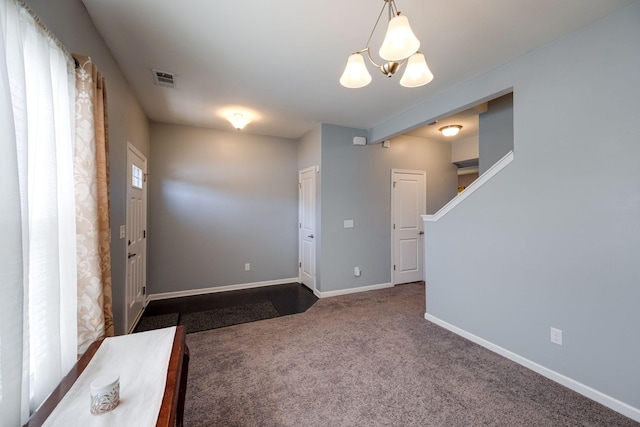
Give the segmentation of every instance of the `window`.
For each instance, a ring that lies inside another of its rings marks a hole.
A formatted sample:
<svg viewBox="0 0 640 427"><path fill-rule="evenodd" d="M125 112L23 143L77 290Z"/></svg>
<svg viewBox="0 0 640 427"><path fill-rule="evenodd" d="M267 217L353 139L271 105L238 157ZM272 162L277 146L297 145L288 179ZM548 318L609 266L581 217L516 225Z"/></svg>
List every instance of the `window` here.
<svg viewBox="0 0 640 427"><path fill-rule="evenodd" d="M143 170L134 164L132 166L132 181L131 183L132 187L140 189L144 188L143 187Z"/></svg>
<svg viewBox="0 0 640 427"><path fill-rule="evenodd" d="M46 397L75 363L77 347L77 318L76 239L73 159L74 65L72 58L20 2L10 0L0 2L0 142L0 215L4 234L0 242L0 270L2 274L2 297L0 301L0 380L0 425L23 425L30 414Z"/></svg>

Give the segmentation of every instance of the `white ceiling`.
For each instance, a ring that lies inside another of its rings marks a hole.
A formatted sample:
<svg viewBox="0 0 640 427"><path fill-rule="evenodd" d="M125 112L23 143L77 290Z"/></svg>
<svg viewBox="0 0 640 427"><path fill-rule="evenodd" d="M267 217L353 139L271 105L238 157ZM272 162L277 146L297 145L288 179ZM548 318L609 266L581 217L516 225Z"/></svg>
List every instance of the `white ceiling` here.
<svg viewBox="0 0 640 427"><path fill-rule="evenodd" d="M321 122L366 129L413 106L461 81L478 75L608 14L633 0L395 0L398 8L408 18L435 77L431 84L410 90L399 85L400 74L388 79L370 66L373 82L363 89L345 89L338 82L350 53L364 47L384 0L281 0L277 1L253 0L82 0L149 118L154 121L232 130L231 125L221 116L226 109L237 107L250 113L254 119L243 132L292 138L298 138ZM176 73L175 89L154 86L150 68ZM377 29L371 44L376 55L385 29Z"/></svg>

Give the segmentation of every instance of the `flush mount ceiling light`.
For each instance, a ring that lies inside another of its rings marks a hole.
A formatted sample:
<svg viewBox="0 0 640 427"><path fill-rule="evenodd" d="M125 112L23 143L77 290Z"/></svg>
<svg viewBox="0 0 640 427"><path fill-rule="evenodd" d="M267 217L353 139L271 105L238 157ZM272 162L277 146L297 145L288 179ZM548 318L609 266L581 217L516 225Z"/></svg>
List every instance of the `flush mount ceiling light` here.
<svg viewBox="0 0 640 427"><path fill-rule="evenodd" d="M417 87L425 85L433 79L433 75L427 65L424 55L418 51L421 44L412 31L407 18L398 11L394 0L384 0L384 4L367 42L364 48L355 52L349 56L346 67L340 79L340 83L347 88L360 88L369 84L372 78L367 69L362 54L366 52L369 61L385 75L390 77L406 63L406 69L399 83L405 87ZM388 10L388 23L387 32L379 52L380 57L388 62L379 65L374 61L371 55L369 44L385 8Z"/></svg>
<svg viewBox="0 0 640 427"><path fill-rule="evenodd" d="M449 125L439 129L439 130L443 135L447 137L451 137L457 135L462 128L462 126L460 125Z"/></svg>
<svg viewBox="0 0 640 427"><path fill-rule="evenodd" d="M228 117L228 119L231 123L238 131L244 128L247 124L251 122L251 120L246 116L241 113L237 112L232 114Z"/></svg>

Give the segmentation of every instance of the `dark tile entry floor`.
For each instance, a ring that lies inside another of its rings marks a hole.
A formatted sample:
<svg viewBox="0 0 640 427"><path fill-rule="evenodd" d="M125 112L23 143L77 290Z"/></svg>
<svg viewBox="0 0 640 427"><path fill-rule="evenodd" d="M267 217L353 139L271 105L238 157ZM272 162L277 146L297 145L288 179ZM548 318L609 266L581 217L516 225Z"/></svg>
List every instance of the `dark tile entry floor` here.
<svg viewBox="0 0 640 427"><path fill-rule="evenodd" d="M316 302L318 298L305 286L299 283L289 283L291 284L276 285L250 289L206 294L193 296L151 301L145 309L142 317L156 316L165 314L176 313L184 314L215 309L233 307L270 301L281 316L304 312Z"/></svg>

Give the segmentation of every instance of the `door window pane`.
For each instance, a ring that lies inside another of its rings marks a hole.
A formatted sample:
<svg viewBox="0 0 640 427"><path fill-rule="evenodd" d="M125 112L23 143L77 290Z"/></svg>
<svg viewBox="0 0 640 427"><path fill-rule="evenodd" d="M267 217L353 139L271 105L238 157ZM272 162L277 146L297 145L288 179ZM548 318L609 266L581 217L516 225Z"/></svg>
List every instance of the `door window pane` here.
<svg viewBox="0 0 640 427"><path fill-rule="evenodd" d="M142 189L143 187L143 176L142 169L133 164L132 167L132 183L131 183L134 188Z"/></svg>

